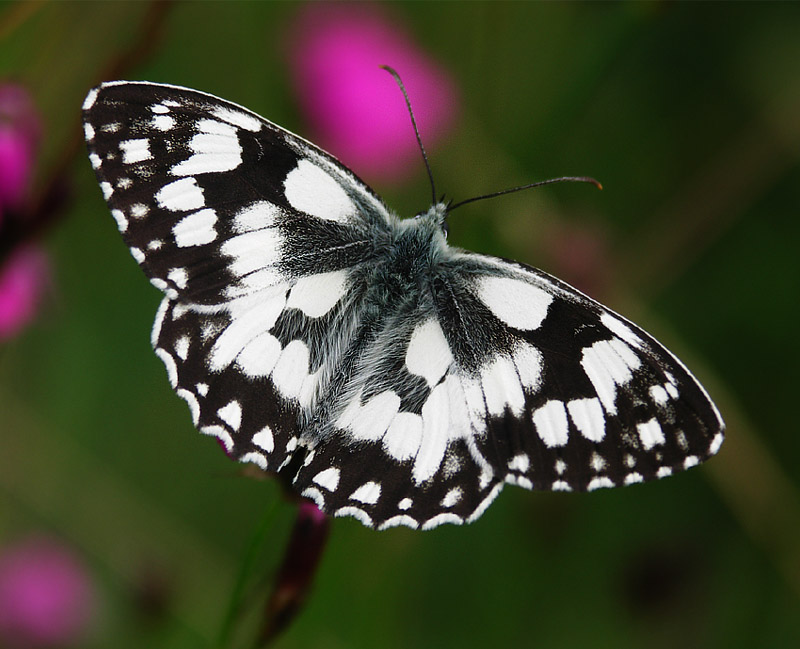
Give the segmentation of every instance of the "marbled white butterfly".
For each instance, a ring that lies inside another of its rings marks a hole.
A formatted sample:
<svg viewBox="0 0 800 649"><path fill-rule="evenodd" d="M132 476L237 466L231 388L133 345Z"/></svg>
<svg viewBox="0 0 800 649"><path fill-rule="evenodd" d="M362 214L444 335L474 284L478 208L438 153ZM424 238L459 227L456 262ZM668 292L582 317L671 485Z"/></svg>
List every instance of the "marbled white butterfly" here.
<svg viewBox="0 0 800 649"><path fill-rule="evenodd" d="M470 522L480 516L507 483L540 490L582 491L648 481L694 466L719 451L724 424L710 397L682 363L644 331L566 284L530 266L449 247L444 230L449 205L439 202L414 218L398 219L371 189L333 157L303 139L237 105L194 90L152 83L110 82L91 90L83 104L85 139L102 191L132 256L163 295L151 338L176 393L188 403L194 425L219 439L234 458L277 474L330 515L351 515L370 527L406 526L425 529L444 523Z"/></svg>

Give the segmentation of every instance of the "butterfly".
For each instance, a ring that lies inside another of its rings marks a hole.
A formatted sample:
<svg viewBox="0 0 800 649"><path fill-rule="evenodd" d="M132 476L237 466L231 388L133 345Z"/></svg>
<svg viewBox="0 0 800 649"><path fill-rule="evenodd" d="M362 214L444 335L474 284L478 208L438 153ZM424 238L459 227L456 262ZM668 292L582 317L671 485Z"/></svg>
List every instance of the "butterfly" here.
<svg viewBox="0 0 800 649"><path fill-rule="evenodd" d="M451 247L445 238L448 204L439 202L412 218L400 219L351 170L315 145L236 104L191 89L154 83L115 81L91 89L83 105L83 124L90 160L111 213L134 259L163 296L152 332L152 344L177 395L187 402L195 427L222 442L230 456L275 474L330 515L354 517L368 527L432 528L440 524L472 522L482 514L507 483L535 490L586 491L658 479L691 467L717 453L723 441L724 423L705 390L677 358L640 328L560 280L530 266Z"/></svg>

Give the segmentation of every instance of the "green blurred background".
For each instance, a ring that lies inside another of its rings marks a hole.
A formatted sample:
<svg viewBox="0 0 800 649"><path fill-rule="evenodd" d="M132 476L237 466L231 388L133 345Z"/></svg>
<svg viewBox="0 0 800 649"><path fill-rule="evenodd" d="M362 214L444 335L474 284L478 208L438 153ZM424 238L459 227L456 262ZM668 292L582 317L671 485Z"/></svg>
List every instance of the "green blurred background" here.
<svg viewBox="0 0 800 649"><path fill-rule="evenodd" d="M460 120L445 143L430 152L438 187L457 198L563 174L594 174L606 189L560 185L465 207L450 219L451 243L531 263L576 283L655 334L687 362L712 393L729 425L726 445L707 466L658 483L585 495L535 494L509 487L476 524L421 533L403 529L374 533L352 519L336 520L310 601L278 645L282 647L800 647L800 503L797 493L800 460L798 302L800 295L800 3L436 3L389 4L388 12L451 75L460 92ZM110 73L195 87L235 101L298 133L308 133L290 90L285 38L298 5L290 3L57 3L0 3L0 76L28 84L46 121L38 186L66 165L73 192L68 214L45 236L55 272L50 297L35 325L0 350L0 542L37 531L53 534L78 549L92 571L99 598L89 647L214 647L244 555L261 526L266 532L251 579L269 584L295 515L272 482L245 478L212 441L193 431L187 409L168 387L163 367L149 348L149 330L159 298L125 251L79 143L79 108L86 91ZM403 216L427 207L429 191L422 166L410 182L374 187ZM231 646L245 647L259 607L257 599Z"/></svg>

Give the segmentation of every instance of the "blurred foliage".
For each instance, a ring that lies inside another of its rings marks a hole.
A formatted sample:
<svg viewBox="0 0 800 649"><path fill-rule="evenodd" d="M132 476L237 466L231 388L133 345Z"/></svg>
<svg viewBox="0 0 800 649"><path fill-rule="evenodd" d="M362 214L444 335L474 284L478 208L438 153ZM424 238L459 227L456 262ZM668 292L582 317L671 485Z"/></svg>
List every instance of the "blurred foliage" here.
<svg viewBox="0 0 800 649"><path fill-rule="evenodd" d="M800 167L800 3L428 3L394 3L386 7L452 75L461 90L461 121L448 141L430 155L438 186L456 199L562 174L590 174L603 181L605 192L581 185L546 188L464 207L450 219L450 240L457 245L529 262L574 281L650 330L678 353L708 386L730 426L727 444L707 466L655 484L583 495L533 494L509 487L477 523L422 533L401 529L375 533L353 520L336 520L313 595L301 617L278 644L283 647L764 647L800 646L800 513L797 496L800 437L794 402L800 389L797 298L800 294ZM0 3L0 77L28 84L47 124L38 186L67 169L73 187L70 213L46 235L57 273L50 302L36 326L0 351L0 540L43 529L71 541L93 566L103 600L91 647L214 647L242 559L259 529L267 529L251 582L270 580L295 513L272 482L246 479L211 440L194 433L185 405L169 390L162 365L150 351L148 334L159 296L143 278L121 243L80 145L79 109L86 91L100 80L119 76L188 85L235 101L298 133L306 132L288 85L285 37L297 5L290 3ZM402 215L425 208L429 192L422 165L413 183L374 187ZM597 259L587 276L575 274L570 243L590 238ZM244 646L258 603L241 623L236 646Z"/></svg>

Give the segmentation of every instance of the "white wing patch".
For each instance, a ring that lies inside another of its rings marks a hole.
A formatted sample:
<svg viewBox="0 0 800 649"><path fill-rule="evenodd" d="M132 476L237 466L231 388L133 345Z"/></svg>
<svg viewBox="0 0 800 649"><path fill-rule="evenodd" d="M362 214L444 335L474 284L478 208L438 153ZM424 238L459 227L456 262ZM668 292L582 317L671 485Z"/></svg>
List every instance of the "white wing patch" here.
<svg viewBox="0 0 800 649"><path fill-rule="evenodd" d="M145 138L139 138L135 139L125 140L119 143L119 147L122 154L122 160L123 164L133 164L145 161L151 159L151 154L149 148L149 139Z"/></svg>
<svg viewBox="0 0 800 649"><path fill-rule="evenodd" d="M242 413L242 408L238 401L233 400L225 406L217 411L218 417L232 428L234 431L238 431L241 425Z"/></svg>
<svg viewBox="0 0 800 649"><path fill-rule="evenodd" d="M272 431L269 426L265 426L253 436L252 440L254 444L270 454L274 449L274 437Z"/></svg>
<svg viewBox="0 0 800 649"><path fill-rule="evenodd" d="M296 168L289 172L284 182L284 189L285 195L292 207L300 211L322 219L334 221L345 221L356 216L357 212L355 205L339 183L325 171L308 160L301 159Z"/></svg>
<svg viewBox="0 0 800 649"><path fill-rule="evenodd" d="M242 150L238 140L237 131L233 126L215 120L205 119L197 122L197 127L201 132L191 138L188 145L193 154L187 159L173 166L170 171L173 176L188 176L199 174L230 171L238 167L242 161Z"/></svg>
<svg viewBox="0 0 800 649"><path fill-rule="evenodd" d="M211 113L217 118L232 125L246 130L252 132L257 132L261 130L263 126L261 122L256 116L237 110L226 107L218 106L211 109Z"/></svg>
<svg viewBox="0 0 800 649"><path fill-rule="evenodd" d="M575 399L568 402L567 406L571 419L580 433L588 440L594 442L599 442L605 437L605 416L600 401L596 398L586 398L584 399Z"/></svg>
<svg viewBox="0 0 800 649"><path fill-rule="evenodd" d="M281 342L269 332L265 331L257 335L242 346L237 345L236 350L240 349L235 357L236 365L248 376L253 378L269 376L276 364L281 353Z"/></svg>
<svg viewBox="0 0 800 649"><path fill-rule="evenodd" d="M159 131L166 132L170 131L175 125L175 120L172 116L164 114L157 114L152 117L151 123L152 127Z"/></svg>
<svg viewBox="0 0 800 649"><path fill-rule="evenodd" d="M438 320L430 319L415 326L408 346L405 359L406 367L412 374L423 377L431 387L435 386L442 378L453 361L453 357Z"/></svg>
<svg viewBox="0 0 800 649"><path fill-rule="evenodd" d="M462 489L459 487L455 487L448 491L444 498L441 501L440 505L445 508L450 508L457 504L461 500L463 493Z"/></svg>
<svg viewBox="0 0 800 649"><path fill-rule="evenodd" d="M295 283L289 294L286 306L298 309L311 318L318 318L329 312L345 294L347 286L347 272L342 270L302 277Z"/></svg>
<svg viewBox="0 0 800 649"><path fill-rule="evenodd" d="M646 422L637 425L637 432L643 447L648 450L657 445L665 444L665 437L662 428L656 419L651 419Z"/></svg>
<svg viewBox="0 0 800 649"><path fill-rule="evenodd" d="M135 219L140 219L145 217L149 212L149 207L143 204L139 203L134 203L130 205L129 212L130 216Z"/></svg>
<svg viewBox="0 0 800 649"><path fill-rule="evenodd" d="M381 487L379 483L373 481L369 481L358 488L355 492L351 494L350 499L359 501L366 504L375 504L379 499L381 492Z"/></svg>
<svg viewBox="0 0 800 649"><path fill-rule="evenodd" d="M413 458L417 453L421 443L423 432L423 424L421 416L413 413L405 412L397 412L383 437L383 444L386 451L391 457L398 461L403 461Z"/></svg>
<svg viewBox="0 0 800 649"><path fill-rule="evenodd" d="M243 362L243 366L253 368L260 363L251 357L270 346L260 337L273 328L285 305L285 291L278 287L266 290L252 298L244 298L228 303L226 310L230 317L230 322L216 338L208 357L209 369L213 372L218 372L227 367L243 353L248 360ZM251 344L257 344L257 349L247 350ZM254 376L265 376L260 373L255 373Z"/></svg>
<svg viewBox="0 0 800 649"><path fill-rule="evenodd" d="M277 228L265 228L233 236L226 240L221 247L221 252L232 259L228 268L234 274L240 277L254 273L270 267L279 259L282 242L281 234Z"/></svg>
<svg viewBox="0 0 800 649"><path fill-rule="evenodd" d="M188 281L188 271L184 268L171 268L166 277L171 281L180 289L185 289L187 285Z"/></svg>
<svg viewBox="0 0 800 649"><path fill-rule="evenodd" d="M338 487L340 476L340 469L333 467L324 470L319 473L313 478L313 482L331 491L335 491Z"/></svg>
<svg viewBox="0 0 800 649"><path fill-rule="evenodd" d="M670 397L666 389L660 385L654 385L649 388L649 393L654 402L660 405L664 405L668 402Z"/></svg>
<svg viewBox="0 0 800 649"><path fill-rule="evenodd" d="M540 327L547 315L549 307L553 300L553 296L543 290L524 281L507 277L486 276L481 278L477 284L477 295L496 317L509 326L524 331L534 330Z"/></svg>
<svg viewBox="0 0 800 649"><path fill-rule="evenodd" d="M511 357L502 355L497 357L481 370L481 383L487 409L491 415L500 416L507 408L517 416L521 415L525 402L525 397L516 367Z"/></svg>
<svg viewBox="0 0 800 649"><path fill-rule="evenodd" d="M205 203L203 189L199 187L195 178L191 177L187 177L167 184L160 189L155 195L155 199L159 206L170 211L188 211L198 209L204 207Z"/></svg>
<svg viewBox="0 0 800 649"><path fill-rule="evenodd" d="M306 407L311 403L318 378L317 373L309 373L309 353L308 346L302 341L297 339L288 343L281 353L275 365L271 375L276 389L282 396L288 399L297 399L302 407Z"/></svg>
<svg viewBox="0 0 800 649"><path fill-rule="evenodd" d="M533 346L527 343L519 342L513 351L512 356L519 378L523 386L533 393L537 392L540 386L542 377L542 370L544 366L544 361L541 352Z"/></svg>
<svg viewBox="0 0 800 649"><path fill-rule="evenodd" d="M566 445L568 438L568 428L567 413L563 401L557 400L550 400L544 405L534 411L532 417L537 433L547 447L556 447Z"/></svg>
<svg viewBox="0 0 800 649"><path fill-rule="evenodd" d="M191 340L188 336L184 335L179 338L175 341L174 347L176 355L182 360L184 361L187 359Z"/></svg>
<svg viewBox="0 0 800 649"><path fill-rule="evenodd" d="M395 392L387 390L370 398L364 406L360 405L361 393L356 396L342 413L336 422L337 427L351 431L356 440L366 440L375 441L381 439L399 410L401 401Z"/></svg>
<svg viewBox="0 0 800 649"><path fill-rule="evenodd" d="M117 209L111 210L112 215L116 222L118 228L121 233L124 233L127 229L128 225L128 221L123 212Z"/></svg>
<svg viewBox="0 0 800 649"><path fill-rule="evenodd" d="M412 478L416 484L423 483L434 475L441 465L449 441L447 432L449 427L449 403L446 384L442 383L434 388L422 408L422 415L423 433L421 443L413 465Z"/></svg>
<svg viewBox="0 0 800 649"><path fill-rule="evenodd" d="M616 414L616 396L617 386L626 384L632 377L632 371L638 368L641 364L641 360L625 342L619 339L600 341L583 350L581 364L587 376L593 385L604 408L607 413Z"/></svg>
<svg viewBox="0 0 800 649"><path fill-rule="evenodd" d="M621 320L607 312L602 314L600 319L602 324L606 326L608 329L628 343L638 348L644 343L638 335L637 335L625 324Z"/></svg>
<svg viewBox="0 0 800 649"><path fill-rule="evenodd" d="M282 214L281 209L275 204L265 201L256 201L248 205L235 214L233 221L233 229L238 233L242 233L274 227L276 218Z"/></svg>

